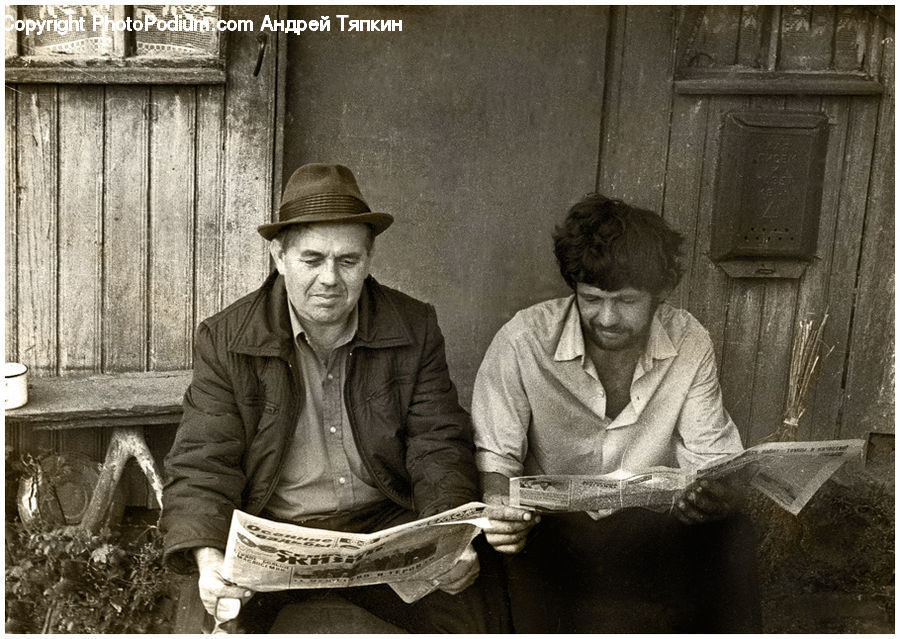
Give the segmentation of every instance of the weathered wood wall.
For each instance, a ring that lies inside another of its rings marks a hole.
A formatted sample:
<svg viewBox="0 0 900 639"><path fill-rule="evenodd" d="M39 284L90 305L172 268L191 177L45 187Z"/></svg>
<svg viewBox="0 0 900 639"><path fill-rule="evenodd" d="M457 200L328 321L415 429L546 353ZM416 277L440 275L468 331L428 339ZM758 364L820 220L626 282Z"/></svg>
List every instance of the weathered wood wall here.
<svg viewBox="0 0 900 639"><path fill-rule="evenodd" d="M274 170L276 52L272 46L257 77L252 76L257 57L256 33L230 32L226 84L217 86L29 84L6 85L6 359L27 364L32 375L45 376L191 368L192 333L197 322L258 285L269 269L265 243L255 234L255 226L271 218L273 191L279 189L280 172ZM6 443L18 451L74 450L102 460L109 435L88 429L51 433L8 427ZM167 452L172 432L151 432L149 440L159 456ZM232 17L252 18L258 28L266 9L232 7Z"/></svg>
<svg viewBox="0 0 900 639"><path fill-rule="evenodd" d="M598 189L660 212L686 235L686 275L672 302L690 309L713 334L726 403L747 441L753 443L772 432L779 422L784 400L793 332L797 319L830 313L825 339L835 347L818 382L800 437L807 438L853 437L870 430L893 431L894 247L893 189L894 47L893 23L857 7L720 7L618 7L614 8ZM731 279L708 258L721 118L730 110L759 108L771 111L816 111L828 115L830 129L817 256L801 279ZM840 82L808 95L769 94L759 87L782 73L816 71L820 77L795 77L795 86L811 92L830 74L855 74L880 80L884 95L840 95ZM742 87L709 81L707 94L679 93L676 80L697 71L685 64L701 64L707 71L757 71Z"/></svg>

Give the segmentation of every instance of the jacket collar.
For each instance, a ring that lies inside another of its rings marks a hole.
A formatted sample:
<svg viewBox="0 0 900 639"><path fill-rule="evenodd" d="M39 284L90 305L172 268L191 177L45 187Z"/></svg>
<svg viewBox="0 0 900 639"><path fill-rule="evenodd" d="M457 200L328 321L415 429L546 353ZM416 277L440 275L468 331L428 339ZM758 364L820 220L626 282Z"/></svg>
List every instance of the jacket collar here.
<svg viewBox="0 0 900 639"><path fill-rule="evenodd" d="M229 345L229 351L255 356L290 358L293 347L292 329L284 278L274 270L253 297L246 315L236 336ZM365 281L358 305L358 327L356 335L351 343L352 348L358 345L372 348L384 348L408 345L413 341L410 329L383 288L373 277L369 276Z"/></svg>

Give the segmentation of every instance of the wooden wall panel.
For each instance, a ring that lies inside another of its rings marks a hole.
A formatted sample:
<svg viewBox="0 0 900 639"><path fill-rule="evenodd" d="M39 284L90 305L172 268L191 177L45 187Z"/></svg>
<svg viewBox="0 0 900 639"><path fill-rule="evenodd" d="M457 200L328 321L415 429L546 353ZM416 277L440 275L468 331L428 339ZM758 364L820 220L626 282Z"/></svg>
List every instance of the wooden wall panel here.
<svg viewBox="0 0 900 639"><path fill-rule="evenodd" d="M661 213L668 223L683 233L685 242L682 246L684 274L681 282L669 297L669 302L679 307L687 307L690 290L689 283L693 281L697 258L700 248L697 234L689 231L698 228L699 197L703 175L703 151L706 141L706 126L709 102L700 96L676 96L673 104L668 147L665 196Z"/></svg>
<svg viewBox="0 0 900 639"><path fill-rule="evenodd" d="M854 437L871 430L891 431L895 416L894 401L895 308L894 303L895 242L894 189L895 136L894 125L894 47L885 47L882 74L885 90L879 112L860 261L856 301L850 338L845 397L839 436ZM893 42L893 28L888 35Z"/></svg>
<svg viewBox="0 0 900 639"><path fill-rule="evenodd" d="M705 143L702 152L702 177L698 199L697 229L679 229L682 233L695 235L694 251L692 256L691 279L685 283L689 291L687 307L708 330L712 339L721 371L724 366L723 358L727 305L730 283L728 277L708 258L715 193L716 167L720 142L720 128L723 115L731 110L747 108L748 100L742 97L717 97L709 99L706 121L702 125L705 129L704 137Z"/></svg>
<svg viewBox="0 0 900 639"><path fill-rule="evenodd" d="M52 85L19 85L16 138L19 191L18 216L18 247L19 281L17 302L19 359L28 365L35 376L52 375L58 373L57 336L58 234L57 215L58 193L57 188L58 160L57 88Z"/></svg>
<svg viewBox="0 0 900 639"><path fill-rule="evenodd" d="M675 13L671 7L647 7L621 7L614 9L611 32L612 48L617 60L616 69L607 83L604 105L602 141L598 182L598 191L658 212L662 206L666 164L665 150L669 132L672 94L669 86L674 66L673 30Z"/></svg>
<svg viewBox="0 0 900 639"><path fill-rule="evenodd" d="M147 359L148 310L147 289L148 240L149 136L150 105L148 87L107 87L106 92L105 125L105 169L104 178L105 202L103 260L104 267L103 372L145 371Z"/></svg>
<svg viewBox="0 0 900 639"><path fill-rule="evenodd" d="M5 89L5 214L5 353L6 361L18 361L18 321L17 317L18 301L18 217L17 210L18 190L17 167L17 95L19 91L7 85Z"/></svg>
<svg viewBox="0 0 900 639"><path fill-rule="evenodd" d="M224 191L222 184L224 173L223 143L224 139L223 117L224 107L224 90L220 87L197 87L197 149L196 166L197 194L194 233L194 325L223 308L222 286L224 221L223 216Z"/></svg>
<svg viewBox="0 0 900 639"><path fill-rule="evenodd" d="M839 430L843 378L849 353L849 336L856 293L857 277L873 147L878 111L878 100L871 98L851 98L847 115L847 137L840 178L840 193L838 201L838 215L831 269L828 275L826 305L830 316L824 339L834 350L815 390L814 401L806 422L800 432L817 432L824 438L835 437Z"/></svg>
<svg viewBox="0 0 900 639"><path fill-rule="evenodd" d="M228 304L259 286L270 267L266 243L256 232L256 226L272 220L272 164L275 124L274 119L276 98L273 88L276 71L276 47L269 33L270 43L258 75L254 76L258 47L255 35L234 33L230 43L230 58L227 73L228 91L225 97L225 172L222 187L225 191L222 270L222 292L224 303ZM258 26L270 8L255 6L242 8L240 17L253 20Z"/></svg>
<svg viewBox="0 0 900 639"><path fill-rule="evenodd" d="M830 128L824 178L819 233L816 258L808 267L802 278L797 303L797 320L804 319L818 322L829 311L829 285L837 242L843 240L838 234L838 224L842 217L840 208L842 176L848 139L850 99L825 97L821 101L821 110L828 116ZM801 423L801 433L805 438L818 431L831 432L836 422L841 401L841 381L843 362L834 352L824 363L820 377L813 391L810 409L805 419ZM829 344L833 343L830 324L834 319L829 319L829 332L825 334Z"/></svg>
<svg viewBox="0 0 900 639"><path fill-rule="evenodd" d="M191 87L153 87L149 96L153 114L150 131L149 250L149 370L172 370L190 367L190 348L194 317L193 308L194 278L193 249L194 245L195 153L195 89Z"/></svg>
<svg viewBox="0 0 900 639"><path fill-rule="evenodd" d="M647 110L665 108L658 79L639 90L641 79L618 77L639 66L627 56L642 58L657 44L640 40L645 49L613 40L600 159L612 158L618 148L632 144L644 154L620 153L613 167L600 165L599 185L615 181L615 189L639 204L663 193L661 214L686 235L684 279L669 300L688 309L709 329L716 348L725 399L748 444L767 436L780 422L787 382L790 348L798 318L820 319L826 309L830 315L825 341L836 346L818 381L807 417L801 422L800 438L851 436L872 428L893 429L893 321L893 279L884 277L876 282L876 264L890 263L881 273L892 272L893 211L888 203L893 184L887 173L893 168L892 131L886 124L893 113L893 84L888 82L885 97L809 96L675 95L669 113L668 139L638 132L648 115L636 107L622 108L621 104L637 105L645 90ZM720 133L724 113L746 108L827 113L829 134L817 256L800 280L730 279L708 257ZM797 70L826 69L832 60L844 70L866 70L875 77L893 77L892 28L883 20L858 8L815 7L792 9L785 7L690 7L678 11L678 49L688 56L692 52L707 60L679 60L681 65L726 67L734 50L735 62L745 68L760 68L778 61L779 67ZM654 158L666 155L664 184L658 188L644 178L656 169ZM613 36L625 34L623 13L617 8ZM769 48L772 37L787 45L781 50Z"/></svg>
<svg viewBox="0 0 900 639"><path fill-rule="evenodd" d="M219 86L13 85L6 89L7 179L6 357L23 361L38 375L70 375L184 368L191 365L192 334L197 321L220 310L236 296L258 285L268 271L264 242L255 233L256 225L270 218L272 201L275 86L275 55L268 56L261 75L253 77L257 48L256 33L233 33L228 83ZM110 436L99 428L55 432L7 428L7 442L18 453L73 451L101 460ZM124 479L132 503L150 503L142 474L130 467ZM172 432L157 434L150 428L150 446L160 462L171 441ZM246 9L259 27L266 7ZM245 9L232 8L232 17L239 18Z"/></svg>
<svg viewBox="0 0 900 639"><path fill-rule="evenodd" d="M102 270L101 255L103 220L103 147L104 99L102 87L92 86L81 88L62 85L59 89L59 128L64 133L59 140L59 208L58 213L59 253L59 288L58 292L59 324L59 373L63 374L100 372L101 362L101 314Z"/></svg>

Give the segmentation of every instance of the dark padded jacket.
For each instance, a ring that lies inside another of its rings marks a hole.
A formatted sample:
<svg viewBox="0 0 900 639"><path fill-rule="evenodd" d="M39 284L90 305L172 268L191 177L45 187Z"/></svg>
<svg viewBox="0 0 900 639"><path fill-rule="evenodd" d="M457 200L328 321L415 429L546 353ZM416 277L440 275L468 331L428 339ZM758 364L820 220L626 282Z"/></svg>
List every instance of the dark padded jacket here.
<svg viewBox="0 0 900 639"><path fill-rule="evenodd" d="M261 512L272 493L294 433L303 395L300 377L293 372L293 343L284 279L274 272L260 289L199 324L195 338L193 380L183 399L184 415L165 463L166 476L160 525L165 537L165 563L181 573L195 569L191 549L205 545L224 549L233 509L238 508L255 515ZM367 278L360 298L358 330L351 345L344 395L354 439L367 468L383 495L424 517L479 498L469 415L460 406L446 366L443 340L433 307Z"/></svg>

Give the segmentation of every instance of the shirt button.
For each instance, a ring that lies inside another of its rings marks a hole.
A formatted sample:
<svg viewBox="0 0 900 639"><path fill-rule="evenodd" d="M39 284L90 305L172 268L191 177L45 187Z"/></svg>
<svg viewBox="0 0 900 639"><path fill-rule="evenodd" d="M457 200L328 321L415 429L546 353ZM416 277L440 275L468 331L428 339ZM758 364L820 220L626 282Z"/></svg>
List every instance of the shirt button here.
<svg viewBox="0 0 900 639"><path fill-rule="evenodd" d="M336 427L333 426L329 428L329 432L333 434L337 432L337 431Z"/></svg>
<svg viewBox="0 0 900 639"><path fill-rule="evenodd" d="M333 380L334 378L333 374L329 373L328 375L327 373L327 379L329 380Z"/></svg>
<svg viewBox="0 0 900 639"><path fill-rule="evenodd" d="M346 484L346 479L343 477L339 477L338 482L342 485Z"/></svg>

